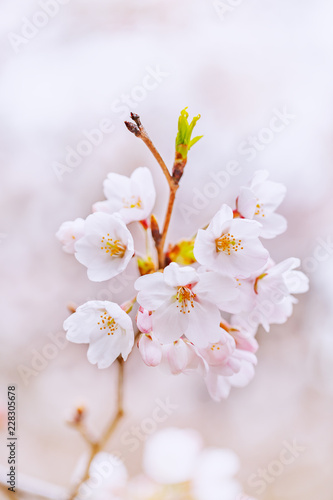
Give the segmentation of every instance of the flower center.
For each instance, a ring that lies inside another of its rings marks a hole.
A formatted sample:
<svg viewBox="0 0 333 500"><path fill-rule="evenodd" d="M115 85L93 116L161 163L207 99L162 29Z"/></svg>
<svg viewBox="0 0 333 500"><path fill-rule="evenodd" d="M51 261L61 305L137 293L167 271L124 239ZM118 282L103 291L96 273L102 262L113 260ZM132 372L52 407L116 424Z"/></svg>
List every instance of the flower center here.
<svg viewBox="0 0 333 500"><path fill-rule="evenodd" d="M123 208L137 208L141 209L142 207L142 202L140 198L133 195L133 196L127 199L123 199Z"/></svg>
<svg viewBox="0 0 333 500"><path fill-rule="evenodd" d="M151 496L147 497L147 500L194 500L191 491L192 488L191 481L186 482L182 483L171 484L160 486Z"/></svg>
<svg viewBox="0 0 333 500"><path fill-rule="evenodd" d="M263 205L258 202L256 205L256 210L254 215L261 216L261 217L265 217L263 206Z"/></svg>
<svg viewBox="0 0 333 500"><path fill-rule="evenodd" d="M231 250L234 250L236 253L240 248L241 250L245 247L241 246L243 240L239 239L236 239L233 234L228 233L227 234L223 234L218 238L215 240L216 246L216 252L225 252L229 255L231 255Z"/></svg>
<svg viewBox="0 0 333 500"><path fill-rule="evenodd" d="M190 313L192 307L193 309L194 307L194 300L196 296L196 294L191 290L191 286L189 284L188 286L184 286L178 287L177 293L176 295L176 299L178 303L177 306L178 307L180 312L185 314L186 312Z"/></svg>
<svg viewBox="0 0 333 500"><path fill-rule="evenodd" d="M106 331L108 335L112 335L114 334L116 330L116 325L117 327L115 320L110 316L108 314L105 310L104 313L100 315L100 320L97 325L100 325L100 330L106 330Z"/></svg>
<svg viewBox="0 0 333 500"><path fill-rule="evenodd" d="M119 240L115 240L111 238L109 232L106 237L103 236L101 241L102 247L101 245L101 250L105 250L106 254L107 252L112 257L118 257L122 258L124 255L126 250L126 246Z"/></svg>

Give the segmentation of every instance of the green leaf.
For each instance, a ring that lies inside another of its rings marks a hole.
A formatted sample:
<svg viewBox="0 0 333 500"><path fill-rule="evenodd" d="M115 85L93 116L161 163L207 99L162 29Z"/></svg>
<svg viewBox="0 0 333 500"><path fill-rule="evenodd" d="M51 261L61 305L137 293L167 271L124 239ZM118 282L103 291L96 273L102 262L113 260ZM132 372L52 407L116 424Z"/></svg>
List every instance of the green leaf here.
<svg viewBox="0 0 333 500"><path fill-rule="evenodd" d="M191 140L188 147L188 150L190 150L192 146L200 140L203 136L202 134L202 136L198 136Z"/></svg>
<svg viewBox="0 0 333 500"><path fill-rule="evenodd" d="M195 126L201 115L198 115L192 119L190 124L188 120L189 115L186 107L181 111L180 116L178 122L178 132L176 138L176 152L181 154L182 158L187 158L187 154L190 149L202 136L198 136L191 140L192 133Z"/></svg>

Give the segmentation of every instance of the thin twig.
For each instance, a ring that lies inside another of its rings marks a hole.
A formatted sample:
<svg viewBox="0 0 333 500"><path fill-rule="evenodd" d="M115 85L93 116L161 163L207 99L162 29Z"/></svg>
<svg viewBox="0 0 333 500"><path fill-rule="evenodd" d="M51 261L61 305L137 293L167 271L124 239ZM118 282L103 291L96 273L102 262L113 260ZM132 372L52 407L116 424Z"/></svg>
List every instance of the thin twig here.
<svg viewBox="0 0 333 500"><path fill-rule="evenodd" d="M143 140L161 167L169 186L169 200L163 228L160 238L155 240L155 244L158 254L159 268L162 269L165 267L165 259L164 248L167 234L169 227L174 204L177 191L179 187L179 180L171 175L164 161L149 137L141 122L139 115L131 113L131 118L136 123L129 122L125 122L126 126L131 133Z"/></svg>
<svg viewBox="0 0 333 500"><path fill-rule="evenodd" d="M154 156L157 161L161 167L162 170L165 176L168 181L169 185L173 184L173 180L171 175L164 161L151 140L148 135L146 131L142 125L139 115L135 114L136 113L131 113L131 117L135 123L135 125L131 122L125 121L125 124L129 131L139 138L143 141Z"/></svg>
<svg viewBox="0 0 333 500"><path fill-rule="evenodd" d="M123 402L123 391L124 369L124 361L119 356L118 361L118 371L117 398L117 410L115 415L98 441L93 441L89 439L87 433L84 432L83 436L90 447L90 454L83 474L81 479L75 486L68 499L69 500L74 500L77 496L80 488L83 483L89 479L90 475L89 469L93 460L98 453L102 451L124 415ZM82 429L79 430L82 435Z"/></svg>
<svg viewBox="0 0 333 500"><path fill-rule="evenodd" d="M165 261L164 248L167 234L170 223L172 213L176 195L176 192L178 188L178 184L176 188L170 189L168 206L165 218L164 224L160 241L157 247L158 256L159 262L159 267L163 269L165 266Z"/></svg>

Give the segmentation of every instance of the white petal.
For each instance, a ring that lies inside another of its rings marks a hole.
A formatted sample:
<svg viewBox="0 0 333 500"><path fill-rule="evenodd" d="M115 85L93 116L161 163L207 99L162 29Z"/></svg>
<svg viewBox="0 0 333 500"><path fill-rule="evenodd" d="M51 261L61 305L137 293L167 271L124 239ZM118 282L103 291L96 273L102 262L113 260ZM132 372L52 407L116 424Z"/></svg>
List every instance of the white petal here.
<svg viewBox="0 0 333 500"><path fill-rule="evenodd" d="M260 203L264 204L264 210L265 214L270 215L282 202L285 197L286 192L286 188L283 184L271 181L266 181L261 184L259 184L255 187L253 189Z"/></svg>
<svg viewBox="0 0 333 500"><path fill-rule="evenodd" d="M214 240L220 237L222 233L224 228L228 227L228 226L233 219L233 211L227 204L223 204L221 208L215 215L209 225L206 231L212 236Z"/></svg>
<svg viewBox="0 0 333 500"><path fill-rule="evenodd" d="M237 210L244 218L249 219L253 219L257 202L257 198L254 193L251 189L243 186L240 190L240 193L237 199Z"/></svg>
<svg viewBox="0 0 333 500"><path fill-rule="evenodd" d="M196 461L202 445L201 436L193 430L189 429L184 429L168 428L156 433L148 439L145 447L143 459L143 467L147 476L158 483L163 484L175 484L185 482L191 479Z"/></svg>
<svg viewBox="0 0 333 500"><path fill-rule="evenodd" d="M216 244L215 239L221 236L221 232L216 238L212 234L206 230L199 229L197 234L194 245L193 253L195 258L200 264L209 266L211 263L213 257L216 253Z"/></svg>
<svg viewBox="0 0 333 500"><path fill-rule="evenodd" d="M219 402L223 399L226 399L229 395L231 387L229 380L228 382L229 377L225 377L216 373L211 369L209 369L205 378L205 382L210 395L214 401Z"/></svg>
<svg viewBox="0 0 333 500"><path fill-rule="evenodd" d="M131 190L130 188L131 182L129 177L115 173L109 173L103 185L104 187L104 193L105 197L113 202L117 206L116 211L123 207L123 199L129 198L131 195Z"/></svg>
<svg viewBox="0 0 333 500"><path fill-rule="evenodd" d="M244 250L239 251L237 254L233 252L230 257L230 265L233 266L233 270L235 276L239 275L244 278L251 276L251 274L260 272L266 265L268 261L269 255L268 251L264 248L260 240L256 239L254 240L249 240L244 243Z"/></svg>
<svg viewBox="0 0 333 500"><path fill-rule="evenodd" d="M143 208L142 212L141 217L146 218L150 215L155 203L156 194L152 176L150 170L146 167L138 167L133 173L131 177L131 183L132 187L136 189L142 202Z"/></svg>
<svg viewBox="0 0 333 500"><path fill-rule="evenodd" d="M285 282L289 291L289 293L293 294L304 293L308 291L309 289L309 280L308 278L303 272L299 271L289 271L284 278Z"/></svg>
<svg viewBox="0 0 333 500"><path fill-rule="evenodd" d="M132 322L129 316L121 309L119 305L108 301L90 301L78 308L76 312L65 321L64 326L67 331L67 338L71 341L77 343L89 343L88 356L88 360L93 364L97 363L99 368L105 368L111 365L120 354L125 361L132 348L134 343L134 332ZM106 312L113 318L116 324L114 335L108 335L107 330L100 330L101 326L101 316Z"/></svg>
<svg viewBox="0 0 333 500"><path fill-rule="evenodd" d="M143 276L137 279L135 283L135 289L139 292L137 298L138 303L144 308L150 311L154 310L158 308L165 302L169 300L172 296L176 294L175 289L166 284L162 273L158 272Z"/></svg>
<svg viewBox="0 0 333 500"><path fill-rule="evenodd" d="M238 473L240 468L240 462L238 457L232 450L219 448L207 448L202 451L198 459L196 466L196 476L200 481L205 480L206 482L211 481L218 481L224 478L230 478Z"/></svg>
<svg viewBox="0 0 333 500"><path fill-rule="evenodd" d="M272 214L264 217L259 216L261 215L256 216L256 220L257 220L262 224L262 228L260 230L260 237L268 239L271 239L281 234L286 231L287 227L287 222L285 218L281 215L273 213Z"/></svg>
<svg viewBox="0 0 333 500"><path fill-rule="evenodd" d="M103 369L109 367L118 357L121 353L122 345L121 338L122 332L118 329L112 337L103 332L100 333L98 332L92 335L87 353L87 357L90 363L97 364L97 368Z"/></svg>
<svg viewBox="0 0 333 500"><path fill-rule="evenodd" d="M189 314L186 314L188 325L185 331L186 337L198 347L205 347L210 343L216 342L220 339L221 331L220 324L221 316L217 306L208 302L196 302L195 300L194 305Z"/></svg>
<svg viewBox="0 0 333 500"><path fill-rule="evenodd" d="M230 377L230 382L232 386L237 387L243 387L247 386L249 382L253 379L255 373L254 364L256 364L256 357L254 362L254 360L244 360L238 373L236 373Z"/></svg>
<svg viewBox="0 0 333 500"><path fill-rule="evenodd" d="M122 206L120 201L115 199L109 199L111 200L106 200L97 202L93 204L92 209L93 212L103 212L109 214L111 214L118 213Z"/></svg>
<svg viewBox="0 0 333 500"><path fill-rule="evenodd" d="M164 270L164 279L166 284L172 287L185 286L194 282L198 281L198 276L196 271L193 267L189 266L183 267L180 266L176 263L170 263Z"/></svg>
<svg viewBox="0 0 333 500"><path fill-rule="evenodd" d="M301 263L300 259L292 257L286 259L275 265L268 270L268 274L271 276L279 276L286 272L290 271L297 268L298 267L300 267Z"/></svg>
<svg viewBox="0 0 333 500"><path fill-rule="evenodd" d="M208 301L219 306L227 301L236 299L239 295L237 283L234 279L214 272L199 273L200 280L193 288L194 293L200 298Z"/></svg>
<svg viewBox="0 0 333 500"><path fill-rule="evenodd" d="M170 300L161 306L152 314L153 329L155 337L163 344L167 344L178 340L180 337L184 335L187 329L189 319L188 318L189 314L185 315L177 308L177 304L175 300Z"/></svg>
<svg viewBox="0 0 333 500"><path fill-rule="evenodd" d="M260 225L257 221L245 219L235 218L231 223L229 232L231 232L236 238L253 239L258 237L260 233Z"/></svg>
<svg viewBox="0 0 333 500"><path fill-rule="evenodd" d="M75 245L76 252L75 256L78 261L87 267L87 273L89 278L93 281L103 281L111 278L119 274L126 268L134 253L134 242L131 234L122 220L116 215L111 215L100 212L89 215L85 223L85 236L78 241ZM101 247L101 242L103 237L108 237L108 235L115 240L119 240L125 247L125 252L123 257L112 256Z"/></svg>
<svg viewBox="0 0 333 500"><path fill-rule="evenodd" d="M82 218L78 218L73 221L67 221L62 224L56 234L57 239L63 244L63 249L66 253L75 254L75 248L74 246L77 241L84 236L84 230L85 222Z"/></svg>

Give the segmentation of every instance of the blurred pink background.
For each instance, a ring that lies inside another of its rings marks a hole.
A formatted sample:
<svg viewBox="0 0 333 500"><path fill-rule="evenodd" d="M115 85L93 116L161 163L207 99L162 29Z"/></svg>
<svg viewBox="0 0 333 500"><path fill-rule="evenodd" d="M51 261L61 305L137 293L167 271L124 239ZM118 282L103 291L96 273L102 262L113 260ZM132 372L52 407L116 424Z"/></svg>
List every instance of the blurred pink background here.
<svg viewBox="0 0 333 500"><path fill-rule="evenodd" d="M18 384L19 472L67 487L85 446L80 437L65 423L76 404L84 403L89 410L89 423L97 434L114 410L115 368L101 371L87 363L85 346L68 345L54 350L56 354L36 373L23 380L19 366L31 369L34 357L53 341L47 335L61 333L69 302L80 304L92 298L118 300L125 298L125 289L118 281L116 289L87 281L85 268L64 252L54 235L62 222L89 215L93 202L102 199L102 181L110 170L129 175L137 166L150 166L159 195L155 212L162 219L167 199L167 186L157 164L142 143L129 134L123 124L128 108L141 116L147 130L168 164L172 164L179 111L188 105L190 116L202 113L196 130L205 137L191 152L172 221L170 241L192 233L209 219L223 202L232 202L241 184L247 182L256 169L267 168L273 180L287 184L288 193L280 211L289 220L288 232L268 244L275 261L291 256L299 257L310 279L311 291L301 298L289 323L273 327L269 335L260 330L257 375L247 388L232 391L229 399L219 404L211 401L199 377L172 377L144 365L135 351L128 364L126 379L126 418L108 449L121 452L131 473L139 472L142 445L132 454L123 440L124 433L153 414L157 399L169 399L177 408L160 428L169 424L200 430L207 445L230 446L239 456L243 466L240 477L247 493L264 500L333 500L333 467L333 324L332 305L333 242L332 213L333 112L332 30L333 4L328 0L262 0L224 1L230 7L224 16L217 2L206 0L107 0L82 0L56 1L52 16L39 16L48 1L2 0L0 26L1 41L0 122L1 166L0 209L1 334L1 382L0 403L5 409L7 384ZM259 496L248 478L277 458L286 442L295 441L305 449ZM225 171L228 161L237 160L242 170L201 210L197 210L194 197L212 180L208 173ZM59 162L106 119L113 130L103 135L103 141L77 160L77 165L59 178ZM249 158L241 144L258 135L267 139ZM277 113L289 115L278 133L263 132ZM5 441L0 445L0 463L6 465ZM196 215L184 216L184 204L196 209ZM32 29L30 22L44 23L43 27Z"/></svg>

